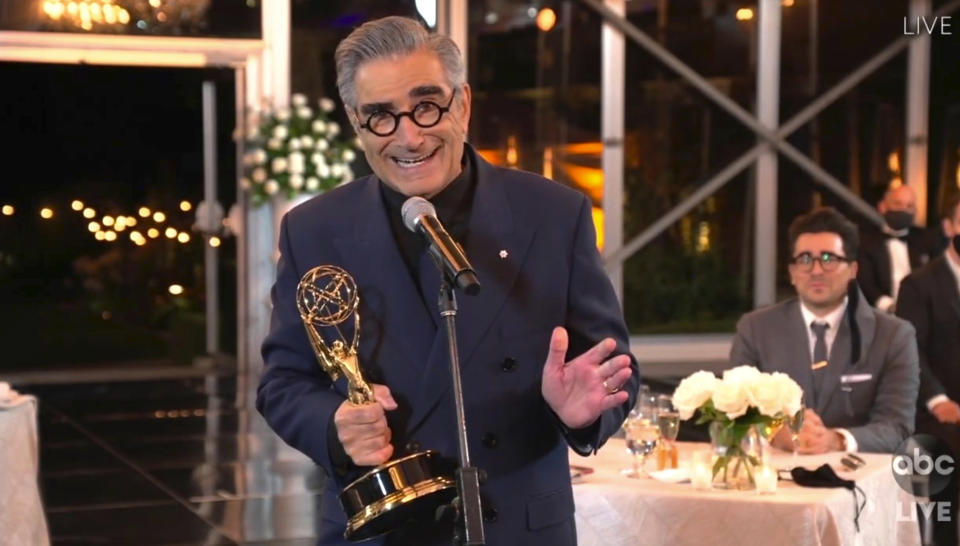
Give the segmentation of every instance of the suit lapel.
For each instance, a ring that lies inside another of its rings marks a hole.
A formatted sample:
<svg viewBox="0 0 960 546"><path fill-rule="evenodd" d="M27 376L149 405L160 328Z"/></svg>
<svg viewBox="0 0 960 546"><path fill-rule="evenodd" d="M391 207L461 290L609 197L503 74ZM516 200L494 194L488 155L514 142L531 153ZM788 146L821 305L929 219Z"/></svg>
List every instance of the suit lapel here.
<svg viewBox="0 0 960 546"><path fill-rule="evenodd" d="M915 270L923 266L929 261L930 257L924 245L923 236L922 232L912 227L907 235L907 247L911 270Z"/></svg>
<svg viewBox="0 0 960 546"><path fill-rule="evenodd" d="M950 264L946 261L950 259L946 252L939 257L942 263L937 264L936 272L937 286L937 293L944 295L942 300L948 304L956 317L960 318L960 289L956 278L950 268Z"/></svg>
<svg viewBox="0 0 960 546"><path fill-rule="evenodd" d="M354 205L355 228L335 237L334 244L343 259L345 269L354 277L358 284L361 302L360 312L362 332L360 338L362 356L369 356L389 350L383 343L387 340L393 341L392 346L400 347L406 359L391 355L388 360L405 373L391 373L391 388L405 390L412 393L416 383L413 379L423 370L436 329L421 299L417 288L395 243L380 194L379 181L374 177L370 177L362 197ZM411 381L408 385L397 385L396 379ZM380 370L383 375L388 370Z"/></svg>
<svg viewBox="0 0 960 546"><path fill-rule="evenodd" d="M439 330L442 325L438 304L439 291L441 283L441 273L430 252L426 250L421 254L418 266L419 270L418 276L420 293L426 311L432 320L435 328Z"/></svg>
<svg viewBox="0 0 960 546"><path fill-rule="evenodd" d="M461 368L467 368L472 364L471 359L483 338L487 335L517 278L533 236L534 228L514 221L505 187L506 178L472 151L468 145L466 152L472 155L478 178L469 223L465 252L475 269L481 285L481 292L473 297L457 292L457 335ZM449 353L444 327L441 323L431 348L419 395L420 402L410 421L410 431L414 430L432 410L446 392L452 388L449 369Z"/></svg>
<svg viewBox="0 0 960 546"><path fill-rule="evenodd" d="M876 320L872 310L861 293L856 308L853 313L859 329L860 339L859 359L857 363L851 362L852 354L851 346L852 336L848 317L845 313L840 323L838 333L829 353L829 365L815 373L823 372L817 378L818 397L816 410L819 415L823 416L837 390L841 388L841 377L853 367L857 366L868 358L868 350L874 337L876 326Z"/></svg>

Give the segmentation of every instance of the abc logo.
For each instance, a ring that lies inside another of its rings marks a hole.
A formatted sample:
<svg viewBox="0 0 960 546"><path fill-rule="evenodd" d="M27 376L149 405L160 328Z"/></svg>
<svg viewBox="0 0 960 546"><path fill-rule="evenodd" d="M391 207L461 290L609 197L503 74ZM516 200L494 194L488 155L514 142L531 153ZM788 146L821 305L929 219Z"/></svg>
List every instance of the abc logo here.
<svg viewBox="0 0 960 546"><path fill-rule="evenodd" d="M902 489L912 495L925 497L939 493L948 485L957 467L957 459L945 442L934 436L927 434L917 434L906 439L894 452L891 462L891 470L894 478Z"/></svg>
<svg viewBox="0 0 960 546"><path fill-rule="evenodd" d="M914 447L912 457L904 455L898 455L893 458L892 465L893 471L897 474L902 476L915 475L928 476L934 472L940 475L947 475L953 472L954 468L954 460L952 456L944 454L934 458L927 454L922 452L919 447Z"/></svg>

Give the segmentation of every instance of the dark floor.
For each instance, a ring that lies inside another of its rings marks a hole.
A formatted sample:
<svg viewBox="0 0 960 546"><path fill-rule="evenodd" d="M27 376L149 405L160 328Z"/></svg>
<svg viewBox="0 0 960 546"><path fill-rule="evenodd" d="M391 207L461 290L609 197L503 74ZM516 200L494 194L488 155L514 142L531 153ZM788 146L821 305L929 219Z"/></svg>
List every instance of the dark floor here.
<svg viewBox="0 0 960 546"><path fill-rule="evenodd" d="M19 391L35 395L39 401L40 483L53 545L120 545L124 546L241 544L305 546L314 544L323 475L314 464L276 438L256 412L237 408L237 375L228 373L118 381L121 369L107 382L102 375L78 374L78 383L46 384L37 378L14 385ZM656 383L653 390L666 391L671 385Z"/></svg>
<svg viewBox="0 0 960 546"><path fill-rule="evenodd" d="M222 544L311 545L316 541L315 516L319 504L322 475L309 460L278 441L255 412L236 409L236 377L212 374L204 377L127 382L48 385L17 385L19 391L34 394L40 402L41 485L52 542L56 545L218 545Z"/></svg>

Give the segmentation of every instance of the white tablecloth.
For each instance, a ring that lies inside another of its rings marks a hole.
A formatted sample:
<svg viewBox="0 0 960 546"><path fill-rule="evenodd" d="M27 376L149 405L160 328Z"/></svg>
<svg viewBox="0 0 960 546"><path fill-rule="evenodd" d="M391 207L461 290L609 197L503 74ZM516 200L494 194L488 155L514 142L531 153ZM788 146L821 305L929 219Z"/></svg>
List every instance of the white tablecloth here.
<svg viewBox="0 0 960 546"><path fill-rule="evenodd" d="M890 471L890 455L860 454L869 464L855 472L840 473L841 477L855 480L866 495L867 502L860 517L860 532L855 528L853 495L845 488L825 489L799 487L791 481L780 480L776 494L760 495L753 491L696 490L688 483L676 484L664 483L651 479L632 479L620 476L620 469L631 465L623 440L612 438L596 456L584 458L571 452L571 464L589 467L595 471L575 480L576 521L580 546L651 545L816 545L918 545L920 541L914 498L898 487ZM840 453L818 456L799 456L798 464L813 469L824 462L839 465ZM706 444L680 444L681 466L686 465L690 452L696 448L707 449ZM789 467L790 455L779 453L772 458L774 466ZM653 471L655 462L651 456L647 467Z"/></svg>
<svg viewBox="0 0 960 546"><path fill-rule="evenodd" d="M0 544L14 546L44 546L49 544L48 532L38 486L38 458L37 401L33 396L15 395L9 400L0 400Z"/></svg>

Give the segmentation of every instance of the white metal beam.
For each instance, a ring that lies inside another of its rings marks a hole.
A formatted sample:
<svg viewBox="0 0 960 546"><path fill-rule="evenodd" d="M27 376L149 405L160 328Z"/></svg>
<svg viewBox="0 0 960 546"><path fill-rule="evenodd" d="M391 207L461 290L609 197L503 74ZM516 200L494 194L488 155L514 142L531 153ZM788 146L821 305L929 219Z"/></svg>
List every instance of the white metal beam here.
<svg viewBox="0 0 960 546"><path fill-rule="evenodd" d="M109 35L96 35L40 32L0 31L0 61L46 63L130 66L196 67L215 66L242 66L249 55L258 53L263 47L261 40Z"/></svg>
<svg viewBox="0 0 960 546"><path fill-rule="evenodd" d="M204 224L209 229L213 227L211 220L219 203L217 193L217 154L216 131L217 127L216 104L216 84L212 81L206 81L202 83L204 183L204 201L207 205L206 210L208 216ZM206 333L206 351L212 356L219 352L219 326L220 320L219 297L219 274L218 249L209 244L211 233L204 231L200 235L204 244L205 299Z"/></svg>
<svg viewBox="0 0 960 546"><path fill-rule="evenodd" d="M245 392L238 391L238 406L251 406L255 397L255 391L263 365L259 348L269 329L270 303L270 290L275 278L274 249L278 234L274 233L274 214L270 206L251 208L249 199L244 199L245 209L243 230L246 292L243 296L245 313L241 320L240 343L244 344L237 374L245 378ZM265 102L274 109L289 106L290 91L290 0L264 0L262 4L262 35L264 47L259 63L254 63L246 81L255 89L247 89L248 107L258 109Z"/></svg>
<svg viewBox="0 0 960 546"><path fill-rule="evenodd" d="M625 39L623 33L604 21L602 29L601 110L601 124L603 187L602 207L603 213L604 247L605 253L621 248L623 244L624 122L625 112ZM605 266L619 300L623 303L623 261L609 262ZM625 12L625 0L604 0L604 5L619 16L623 16Z"/></svg>
<svg viewBox="0 0 960 546"><path fill-rule="evenodd" d="M929 34L918 29L913 30L919 35L913 36L909 46L906 85L906 136L904 160L904 182L912 188L916 195L917 205L916 224L926 225L927 215L928 175L927 171L928 157L929 89L931 39ZM924 17L927 21L931 20L931 0L910 0L910 19L916 22L918 17Z"/></svg>
<svg viewBox="0 0 960 546"><path fill-rule="evenodd" d="M754 308L772 304L776 299L777 243L778 165L777 151L769 144L757 159L756 170L754 289ZM768 130L775 131L779 123L780 59L781 27L781 0L759 0L758 29L757 103L756 108L757 120Z"/></svg>
<svg viewBox="0 0 960 546"><path fill-rule="evenodd" d="M436 0L436 13L437 17L436 32L450 37L459 48L463 59L464 66L468 66L468 39L469 25L467 0Z"/></svg>

